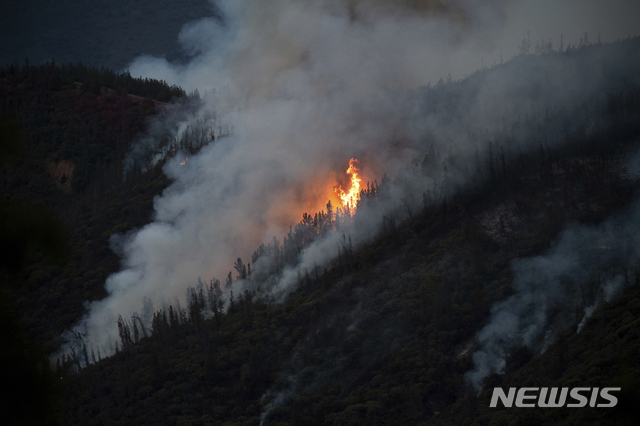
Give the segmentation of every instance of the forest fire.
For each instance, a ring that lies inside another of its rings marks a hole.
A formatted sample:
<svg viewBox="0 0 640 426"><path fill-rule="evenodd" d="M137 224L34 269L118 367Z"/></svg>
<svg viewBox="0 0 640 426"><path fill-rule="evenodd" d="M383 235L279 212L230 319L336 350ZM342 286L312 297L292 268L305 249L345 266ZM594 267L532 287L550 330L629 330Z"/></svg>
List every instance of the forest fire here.
<svg viewBox="0 0 640 426"><path fill-rule="evenodd" d="M359 169L356 167L357 159L353 158L349 160L349 166L345 173L351 175L351 185L347 193L345 192L340 185L334 188L336 194L341 201L343 208L353 213L357 207L357 203L360 199L361 183L360 185L361 180L358 176Z"/></svg>
<svg viewBox="0 0 640 426"><path fill-rule="evenodd" d="M188 163L188 158L189 157L185 158L185 160L180 163L180 166L184 166L186 163L187 161Z"/></svg>

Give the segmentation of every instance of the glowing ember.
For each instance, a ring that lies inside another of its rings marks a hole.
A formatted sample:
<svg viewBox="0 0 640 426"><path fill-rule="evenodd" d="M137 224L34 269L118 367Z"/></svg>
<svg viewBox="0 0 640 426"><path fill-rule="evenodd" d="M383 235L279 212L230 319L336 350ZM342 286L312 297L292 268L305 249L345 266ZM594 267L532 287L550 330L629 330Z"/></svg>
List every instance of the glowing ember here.
<svg viewBox="0 0 640 426"><path fill-rule="evenodd" d="M339 186L335 188L335 193L341 201L343 208L348 209L352 212L354 212L357 206L357 202L360 200L361 180L358 176L359 169L356 167L357 159L352 158L349 163L349 167L346 171L347 174L351 175L351 186L348 192L346 192Z"/></svg>
<svg viewBox="0 0 640 426"><path fill-rule="evenodd" d="M186 163L187 161L188 163L188 158L184 158L186 159L180 163L180 166L184 166Z"/></svg>

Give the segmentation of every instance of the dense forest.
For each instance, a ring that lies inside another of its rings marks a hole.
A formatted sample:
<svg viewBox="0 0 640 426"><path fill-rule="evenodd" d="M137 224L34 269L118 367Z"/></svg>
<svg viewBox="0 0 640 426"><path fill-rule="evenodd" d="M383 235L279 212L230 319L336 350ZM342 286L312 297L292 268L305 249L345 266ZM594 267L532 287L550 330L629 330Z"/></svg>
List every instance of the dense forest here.
<svg viewBox="0 0 640 426"><path fill-rule="evenodd" d="M565 179L555 187L525 173L513 179L516 188L506 196L492 190L455 199L417 214L410 223L396 226L359 251L346 250L327 271L310 271L301 278L300 287L282 304L269 305L249 292L234 296L224 313L217 300L220 284L215 281L192 292L190 306L155 313L152 330L145 330L133 319L120 319L122 351L112 357L90 365L99 354L85 347L61 370L68 402L64 416L80 424L147 421L154 424L257 424L262 417L270 424L334 424L463 423L466 418L498 421L487 407L488 391L477 396L464 381L463 374L472 367L468 349L479 324L486 321L492 305L513 293L510 263L514 258L538 253L548 248L567 220L597 221L612 211L623 209L630 201L636 185L617 176L620 171L620 157L611 153L630 147L625 144L604 145L598 138L590 142L605 149L585 162L567 153L549 153L562 174L576 173L575 186ZM600 308L581 335L575 331L580 315L562 339L537 358L524 347L510 354L506 376L491 376L485 386L549 383L559 386L579 379L586 386L609 386L612 371L621 371L614 381L634 389L638 375L636 334L625 332L637 322L636 287L620 302ZM500 227L493 236L473 219L481 212L514 196L518 199L518 233ZM624 422L625 413L593 412L573 414L588 424L601 424L611 416ZM547 206L542 213L533 206L542 199ZM503 413L504 419L525 414L516 411ZM535 412L532 419L544 420L548 413ZM565 204L562 187L573 194ZM285 262L286 245L277 251L272 246ZM561 412L554 420L570 417L573 413ZM205 309L214 312L211 319L203 319ZM239 258L237 279L242 278L243 269ZM593 180L583 192L585 182L578 175ZM542 173L541 163L530 172ZM593 362L601 373L591 372ZM635 394L626 394L625 405ZM585 200L591 200L587 211Z"/></svg>
<svg viewBox="0 0 640 426"><path fill-rule="evenodd" d="M149 117L165 112L168 102L186 95L180 88L78 64L30 66L27 62L0 69L0 109L2 141L2 220L3 254L2 285L3 323L7 325L4 365L12 365L8 382L16 391L10 402L15 421L30 424L473 424L629 424L640 387L639 291L640 271L614 261L591 270L595 281L617 274L625 275L624 297L601 303L587 320L583 311L600 299L585 292L568 325L559 313L548 312L549 320L559 325L558 337L542 351L529 346L505 347L505 373L486 376L480 394L464 377L473 367L472 353L479 348L475 335L491 318L492 307L515 294L513 261L550 252L568 225L601 226L608 217L628 211L637 197L637 174L628 161L640 146L640 84L632 79L618 79L572 109L518 117L516 125L499 130L490 141L481 134L473 185L462 185L454 179L455 165L432 146L425 146L422 163L412 172L423 175L450 173L451 189L444 184L425 189L416 209L409 206L383 218L383 233L355 248L346 234L331 264L300 272L296 289L280 304L265 296L266 287L287 266L296 266L299 250L329 232L337 231L351 215L328 204L325 211L305 214L283 239L257 248L250 260L238 258L224 281L213 278L191 289L187 306L172 305L153 313L150 328L141 319L119 312L117 353L107 358L93 345L69 346L69 354L51 368L45 358L63 344L58 337L84 314L84 301L105 297L104 280L119 268L119 259L110 249L109 236L142 226L150 220L153 198L170 183L162 171L163 159L152 167L133 166L127 174L122 163L137 135L148 129ZM619 386L623 388L617 409L549 410L492 409L487 406L494 386ZM613 46L594 46L522 57L459 82L442 82L410 94L420 106L413 113L458 111L475 92L475 82L522 65L533 68L592 49L637 51L638 38ZM381 203L404 178L391 176L372 183L362 193L361 205ZM239 279L257 284L252 289L222 298L222 292ZM509 141L537 137L535 149L510 149ZM539 136L544 126L562 143L552 143ZM267 257L269 269L254 267ZM194 153L200 145L186 147Z"/></svg>
<svg viewBox="0 0 640 426"><path fill-rule="evenodd" d="M17 353L3 352L11 359L20 358L19 342L39 342L29 350L33 355L23 367L15 369L16 375L9 382L20 383L22 375L44 362L42 358L60 345L55 340L62 330L72 325L83 312L83 301L105 297L104 279L119 268L119 260L109 247L108 238L115 232L122 232L144 225L150 218L153 197L166 188L167 180L158 167L143 174L139 165L134 165L126 172L123 161L137 135L147 129L149 117L170 106L170 101L197 102L196 98L187 98L183 90L160 81L133 78L129 75L78 64L58 64L51 62L35 66L26 61L22 64L15 63L0 69L0 131L2 138L2 185L0 190L2 226L2 286L3 320L16 334ZM25 384L24 395L18 393L24 401L32 390Z"/></svg>

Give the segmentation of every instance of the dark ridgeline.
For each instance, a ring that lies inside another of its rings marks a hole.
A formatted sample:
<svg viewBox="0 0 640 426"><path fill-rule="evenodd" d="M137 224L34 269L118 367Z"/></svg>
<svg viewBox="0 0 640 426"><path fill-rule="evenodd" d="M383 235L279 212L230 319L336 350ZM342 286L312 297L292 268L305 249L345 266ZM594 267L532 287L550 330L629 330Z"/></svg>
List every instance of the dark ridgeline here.
<svg viewBox="0 0 640 426"><path fill-rule="evenodd" d="M187 307L170 306L153 314L151 330L139 319L120 312L118 354L101 360L100 348L76 346L56 369L56 377L62 377L60 411L65 424L143 423L152 424L258 424L262 418L266 424L457 424L503 416L505 423L533 415L534 422L625 421L625 408L634 398L640 376L638 326L639 289L630 285L623 299L601 305L581 333L575 331L589 300L576 305L576 321L539 357L528 347L508 348L506 374L488 376L485 386L624 386L630 391L621 397L621 410L552 410L548 412L488 411L489 391L476 395L463 374L473 368L474 334L489 320L491 307L514 293L511 261L544 253L570 221L595 225L614 213L623 211L635 200L636 180L625 167L629 154L639 148L640 86L637 80L621 78L570 109L522 115L490 135L476 134L475 164L462 186L454 174L465 168L451 155L445 164L438 150L426 144L422 165L413 169L414 176L434 176L439 184L426 188L417 208L409 202L382 220L383 233L364 246L354 250L346 234L331 265L299 272L297 289L281 304L273 304L263 294L285 266L296 266L301 249L345 221L344 213L328 205L326 211L304 215L284 239L259 247L248 264L238 257L226 285L242 278L252 288L223 302L221 282L216 278L189 290ZM17 100L1 105L34 149L24 158L16 159L4 169L5 196L42 202L62 217L72 239L72 260L63 266L46 264L37 255L10 294L19 316L45 342L81 317L83 301L103 297L102 285L108 274L118 269L118 258L108 249L108 236L145 224L151 212L151 201L168 183L158 166L122 179L121 161L129 147L101 139L111 97L127 112L112 118L130 133L116 138L126 145L144 126L143 118L156 109L154 102L107 91L102 83L95 92L83 82L68 82L55 89L34 89L43 85L11 83L4 70L0 88ZM502 73L586 54L589 49L638 50L639 38L607 46L588 45L565 52L548 52L540 56L527 55L459 82L451 82L417 90L412 96L424 100L420 114L455 112L476 89L475 83L493 73ZM363 195L362 208L391 195L407 175L371 184ZM58 122L51 99L58 99L68 121ZM624 270L631 284L639 280L637 270ZM624 266L611 263L603 276ZM58 167L42 166L48 158ZM256 268L266 257L268 268ZM53 351L55 342L49 340L46 350ZM82 176L83 165L94 171Z"/></svg>
<svg viewBox="0 0 640 426"><path fill-rule="evenodd" d="M75 63L58 63L53 59L42 64L31 64L28 58L21 64L16 60L0 69L0 76L4 81L6 89L14 89L5 94L5 108L12 108L11 101L15 102L15 107L19 107L20 101L12 100L13 91L22 92L24 97L33 97L40 99L55 92L59 92L64 88L68 89L74 83L80 95L90 92L97 96L103 95L103 89L108 89L104 94L111 94L115 92L119 95L128 94L152 99L161 102L167 102L187 95L183 90L176 86L169 86L166 82L147 78L134 78L127 72L117 72L103 66L98 68L85 65L81 62ZM33 106L26 103L25 108Z"/></svg>

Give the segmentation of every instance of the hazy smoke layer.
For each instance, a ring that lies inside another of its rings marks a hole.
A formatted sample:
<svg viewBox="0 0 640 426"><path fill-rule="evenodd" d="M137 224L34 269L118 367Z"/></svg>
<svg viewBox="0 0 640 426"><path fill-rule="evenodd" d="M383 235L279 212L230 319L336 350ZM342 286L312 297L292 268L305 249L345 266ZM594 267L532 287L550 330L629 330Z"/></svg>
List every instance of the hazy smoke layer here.
<svg viewBox="0 0 640 426"><path fill-rule="evenodd" d="M162 78L188 90L230 87L237 91L238 101L244 102L247 96L264 98L303 97L305 93L326 98L346 90L353 94L368 94L384 88L413 87L446 75L456 69L463 68L472 71L481 65L481 54L493 48L492 42L502 26L508 1L496 0L479 3L471 0L430 0L408 1L364 0L274 0L259 2L225 0L217 3L224 14L224 25L210 17L185 26L179 38L186 51L193 55L193 60L186 66L172 65L162 58L142 57L130 64L131 74ZM467 63L473 57L473 67Z"/></svg>
<svg viewBox="0 0 640 426"><path fill-rule="evenodd" d="M600 225L595 227L573 225L562 232L547 255L514 261L513 266L515 294L492 308L491 321L475 336L483 348L473 354L475 369L466 373L465 377L480 390L484 378L494 372L503 373L509 352L525 344L536 352L543 351L547 345L555 340L555 332L560 331L575 321L583 318L578 327L578 332L601 300L609 301L619 293L624 286L635 284L639 272L640 238L640 201L636 203L630 210L621 215L610 218Z"/></svg>
<svg viewBox="0 0 640 426"><path fill-rule="evenodd" d="M423 155L409 138L400 117L406 106L400 103L401 91L427 82L427 76L437 74L442 66L435 58L474 49L487 28L494 30L501 20L503 2L447 1L432 0L404 2L315 0L305 1L220 1L225 23L204 19L184 28L180 41L194 57L186 66L168 64L164 59L143 57L131 64L132 73L161 78L188 88L213 89L205 98L205 107L233 132L211 144L181 167L177 157L165 164L165 173L175 181L155 202L154 222L129 235L113 237L114 247L123 255L123 270L106 281L109 298L89 304L89 312L76 329L109 354L117 337L116 315L129 315L139 309L144 296L159 304L184 294L184 289L195 284L199 276L224 278L238 255L246 259L259 244L284 231L299 220L302 213L320 211L332 195L335 183L344 183L344 172L351 156L360 159L364 179L380 178L383 172L393 174L404 164ZM319 264L337 253L334 241L314 246L303 255L304 264ZM292 281L293 271L286 272L279 290ZM153 145L157 142L152 135L140 142Z"/></svg>
<svg viewBox="0 0 640 426"><path fill-rule="evenodd" d="M436 79L468 56L474 57L492 46L492 38L504 23L506 1L438 0L388 2L376 0L241 1L229 0L217 4L224 15L223 22L205 19L184 27L180 40L193 59L186 65L168 64L164 59L141 57L130 66L132 74L164 79L190 90L207 91L202 109L191 113L180 111L152 127L149 137L142 138L129 160L159 149L156 133L164 128L185 129L186 123L215 116L216 124L232 130L181 165L185 158L175 157L163 169L174 182L155 202L154 222L131 234L113 237L114 248L123 256L123 270L107 279L108 298L88 304L88 313L74 330L109 354L118 336L115 317L138 311L145 296L159 308L184 294L185 289L198 283L198 277L223 279L239 256L247 261L255 248L299 221L303 212L320 212L330 197L337 205L332 186L346 183L344 172L351 157L359 158L363 181L380 179L384 172L404 182L375 214L359 210L359 221L301 251L299 269L285 269L273 288L274 296L286 295L300 270L310 269L335 256L344 231L357 244L378 230L382 214L403 208L407 211L422 203L422 193L429 187L435 199L464 184L474 172L471 159L479 150L477 134L491 139L489 129L499 123L509 129L522 150L536 138L510 123L550 111L569 111L588 102L606 81L627 82L618 76L619 65L609 57L559 56L549 59L546 70L529 70L525 59L493 73L477 73L465 86L440 82L430 89L407 91ZM421 162L430 145L441 154L433 172L419 180L402 177ZM541 129L549 145L569 130L566 125ZM147 301L141 317L148 320L154 307ZM571 123L584 126L584 117L566 116ZM607 73L617 76L607 81Z"/></svg>

